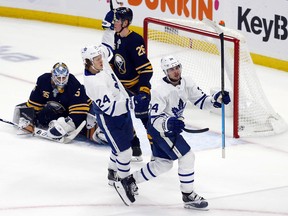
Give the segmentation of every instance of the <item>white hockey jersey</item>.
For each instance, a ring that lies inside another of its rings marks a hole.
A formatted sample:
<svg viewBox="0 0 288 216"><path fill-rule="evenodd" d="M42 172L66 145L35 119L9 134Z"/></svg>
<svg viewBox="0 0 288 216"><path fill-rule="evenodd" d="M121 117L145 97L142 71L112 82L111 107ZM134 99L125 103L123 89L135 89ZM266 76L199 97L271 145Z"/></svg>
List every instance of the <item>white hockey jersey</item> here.
<svg viewBox="0 0 288 216"><path fill-rule="evenodd" d="M181 82L178 86L173 86L172 84L167 82L162 79L155 88L152 88L151 96L150 109L150 123L157 131L162 132L167 132L166 120L170 117L174 117L179 118L183 117L183 113L188 100L189 101L196 106L201 109L212 109L214 100L211 96L205 94L193 81L182 76Z"/></svg>
<svg viewBox="0 0 288 216"><path fill-rule="evenodd" d="M128 95L123 86L114 73L112 69L108 63L106 59L103 59L104 66L102 71L96 74L95 75L86 70L84 76L84 85L86 90L86 94L90 97L97 106L99 113L104 113L111 116L118 116L128 112L130 108L130 99Z"/></svg>

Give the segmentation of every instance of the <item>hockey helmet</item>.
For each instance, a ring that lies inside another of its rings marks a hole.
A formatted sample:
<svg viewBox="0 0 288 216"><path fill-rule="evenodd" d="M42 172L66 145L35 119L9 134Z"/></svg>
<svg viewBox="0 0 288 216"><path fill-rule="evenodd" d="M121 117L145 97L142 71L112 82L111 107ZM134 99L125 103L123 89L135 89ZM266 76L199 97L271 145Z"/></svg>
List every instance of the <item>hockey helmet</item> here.
<svg viewBox="0 0 288 216"><path fill-rule="evenodd" d="M173 68L177 66L179 66L181 71L182 67L181 63L173 56L171 55L168 56L166 56L161 59L161 67L165 74L167 75L168 69Z"/></svg>
<svg viewBox="0 0 288 216"><path fill-rule="evenodd" d="M81 53L84 64L86 64L86 59L91 60L89 61L93 62L93 58L97 56L102 55L102 51L101 46L87 46L89 47L85 47L81 49Z"/></svg>
<svg viewBox="0 0 288 216"><path fill-rule="evenodd" d="M128 20L129 25L131 24L133 17L133 13L131 9L127 7L120 7L118 8L117 8L115 12L115 16L116 20L122 19L121 20L123 21Z"/></svg>
<svg viewBox="0 0 288 216"><path fill-rule="evenodd" d="M69 75L69 71L67 66L66 64L62 62L57 62L53 67L52 72L51 70L52 76L52 78L51 78L55 85L59 88L63 88L68 82Z"/></svg>

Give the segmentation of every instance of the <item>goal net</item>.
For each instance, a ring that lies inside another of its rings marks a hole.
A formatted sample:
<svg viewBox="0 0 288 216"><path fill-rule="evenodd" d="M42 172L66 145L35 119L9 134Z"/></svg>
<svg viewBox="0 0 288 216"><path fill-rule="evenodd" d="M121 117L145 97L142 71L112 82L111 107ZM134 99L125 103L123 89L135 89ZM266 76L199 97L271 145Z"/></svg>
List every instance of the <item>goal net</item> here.
<svg viewBox="0 0 288 216"><path fill-rule="evenodd" d="M215 31L204 23L200 21L172 19L167 19L145 18L144 23L144 38L146 43L148 56L152 63L154 70L153 79L162 78L165 73L161 73L160 62L161 57L172 54L182 63L182 75L190 78L194 80L204 92L210 94L221 90L221 68L220 41L219 37ZM287 124L273 109L266 98L256 75L255 69L244 37L239 32L220 26L224 33L224 40L225 90L229 90L232 102L226 110L227 121L231 121L233 137L266 136L280 133L287 130Z"/></svg>

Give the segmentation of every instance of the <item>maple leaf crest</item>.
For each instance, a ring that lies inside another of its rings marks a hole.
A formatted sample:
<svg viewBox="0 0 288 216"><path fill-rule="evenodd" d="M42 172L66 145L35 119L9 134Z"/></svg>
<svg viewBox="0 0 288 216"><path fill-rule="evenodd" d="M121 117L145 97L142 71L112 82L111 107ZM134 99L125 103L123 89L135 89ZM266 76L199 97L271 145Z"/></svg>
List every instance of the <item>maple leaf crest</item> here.
<svg viewBox="0 0 288 216"><path fill-rule="evenodd" d="M180 99L178 105L178 107L174 107L173 106L172 111L174 115L174 116L178 118L183 116L184 109L186 105L183 101L184 100Z"/></svg>

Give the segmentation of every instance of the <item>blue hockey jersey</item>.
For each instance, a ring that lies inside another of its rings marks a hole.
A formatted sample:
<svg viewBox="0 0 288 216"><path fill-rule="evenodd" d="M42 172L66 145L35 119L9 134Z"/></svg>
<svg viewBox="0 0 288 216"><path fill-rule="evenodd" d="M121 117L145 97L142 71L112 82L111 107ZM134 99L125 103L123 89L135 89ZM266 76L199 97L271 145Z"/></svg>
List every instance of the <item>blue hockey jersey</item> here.
<svg viewBox="0 0 288 216"><path fill-rule="evenodd" d="M86 94L85 91L84 86L77 80L73 74L69 74L69 79L67 85L66 84L62 93L58 92L52 84L51 79L51 73L46 73L37 78L37 82L35 87L32 91L26 106L31 107L36 111L41 111L48 101L54 101L59 103L65 108L65 112L63 114L64 117L71 117L76 126L76 127L80 125L82 121L86 119L87 114L90 108L89 108L92 102Z"/></svg>
<svg viewBox="0 0 288 216"><path fill-rule="evenodd" d="M151 64L147 57L143 38L138 34L132 31L130 31L128 35L122 38L118 33L115 33L114 38L114 56L112 60L113 68L114 72L130 95L134 95L139 93L141 91L147 92L151 87L150 80L153 73L153 69Z"/></svg>

